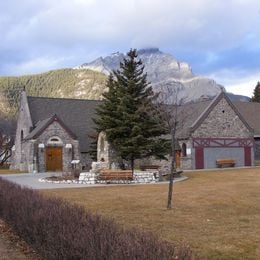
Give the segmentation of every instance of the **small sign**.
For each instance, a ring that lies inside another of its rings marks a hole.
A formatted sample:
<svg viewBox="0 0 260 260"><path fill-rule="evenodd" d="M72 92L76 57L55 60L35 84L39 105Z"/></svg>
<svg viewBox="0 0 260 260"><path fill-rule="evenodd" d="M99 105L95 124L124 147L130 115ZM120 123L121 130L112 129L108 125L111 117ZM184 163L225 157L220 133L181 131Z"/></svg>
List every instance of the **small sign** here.
<svg viewBox="0 0 260 260"><path fill-rule="evenodd" d="M191 148L188 148L186 149L187 155L191 155Z"/></svg>
<svg viewBox="0 0 260 260"><path fill-rule="evenodd" d="M72 159L71 164L79 164L80 162L80 160L73 160Z"/></svg>

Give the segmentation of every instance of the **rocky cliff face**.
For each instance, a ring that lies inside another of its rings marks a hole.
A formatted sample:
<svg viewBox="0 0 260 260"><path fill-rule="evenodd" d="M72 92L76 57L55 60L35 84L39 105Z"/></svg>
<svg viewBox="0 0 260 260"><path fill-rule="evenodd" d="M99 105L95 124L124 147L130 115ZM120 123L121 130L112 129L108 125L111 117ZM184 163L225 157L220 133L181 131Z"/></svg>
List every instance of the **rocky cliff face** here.
<svg viewBox="0 0 260 260"><path fill-rule="evenodd" d="M138 56L142 61L145 66L145 72L147 73L148 79L151 83L155 92L162 92L166 93L166 96L173 98L177 98L186 102L191 102L203 98L209 98L213 97L219 93L223 87L215 82L214 80L194 75L191 68L188 63L178 61L169 54L161 52L158 48L151 48L147 49L142 49L138 51ZM101 57L89 63L85 63L78 67L78 69L89 69L98 71L107 74L107 75L120 67L120 62L127 56L121 53L114 53L104 58Z"/></svg>

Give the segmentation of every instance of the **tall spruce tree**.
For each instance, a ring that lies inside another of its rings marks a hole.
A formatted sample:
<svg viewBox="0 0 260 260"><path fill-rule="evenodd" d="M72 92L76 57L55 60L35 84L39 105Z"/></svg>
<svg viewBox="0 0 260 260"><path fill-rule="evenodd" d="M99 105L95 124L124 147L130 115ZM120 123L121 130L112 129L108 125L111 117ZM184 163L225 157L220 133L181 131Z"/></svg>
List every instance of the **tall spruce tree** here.
<svg viewBox="0 0 260 260"><path fill-rule="evenodd" d="M260 82L258 82L254 90L253 96L251 100L253 102L260 102Z"/></svg>
<svg viewBox="0 0 260 260"><path fill-rule="evenodd" d="M127 54L127 56L120 65L120 69L112 73L107 82L108 92L104 94L104 102L97 110L97 117L95 121L99 131L105 131L107 136L108 141L112 144L118 155L122 158L130 162L132 171L134 170L134 160L152 156L162 159L169 152L167 144L167 140L163 139L162 135L166 134L166 129L162 120L154 108L152 102L154 94L150 85L147 81L147 76L144 72L144 67L138 58L136 50L131 49Z"/></svg>

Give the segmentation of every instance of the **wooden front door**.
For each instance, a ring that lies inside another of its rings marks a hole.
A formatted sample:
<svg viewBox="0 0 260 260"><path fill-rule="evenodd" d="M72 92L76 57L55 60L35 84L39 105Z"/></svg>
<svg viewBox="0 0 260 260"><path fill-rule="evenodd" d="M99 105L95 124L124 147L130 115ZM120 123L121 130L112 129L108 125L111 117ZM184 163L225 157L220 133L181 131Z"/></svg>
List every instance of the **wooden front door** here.
<svg viewBox="0 0 260 260"><path fill-rule="evenodd" d="M62 171L62 147L47 147L46 150L46 171Z"/></svg>

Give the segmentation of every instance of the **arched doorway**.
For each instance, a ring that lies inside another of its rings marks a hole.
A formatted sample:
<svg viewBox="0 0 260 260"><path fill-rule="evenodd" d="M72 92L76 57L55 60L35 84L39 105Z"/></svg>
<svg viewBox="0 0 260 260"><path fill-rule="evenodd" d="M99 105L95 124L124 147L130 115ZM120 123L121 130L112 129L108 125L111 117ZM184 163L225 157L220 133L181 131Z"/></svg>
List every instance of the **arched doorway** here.
<svg viewBox="0 0 260 260"><path fill-rule="evenodd" d="M48 140L46 150L46 171L62 171L63 167L62 166L62 148L63 144L61 139L59 137L55 136L56 137L52 137Z"/></svg>

